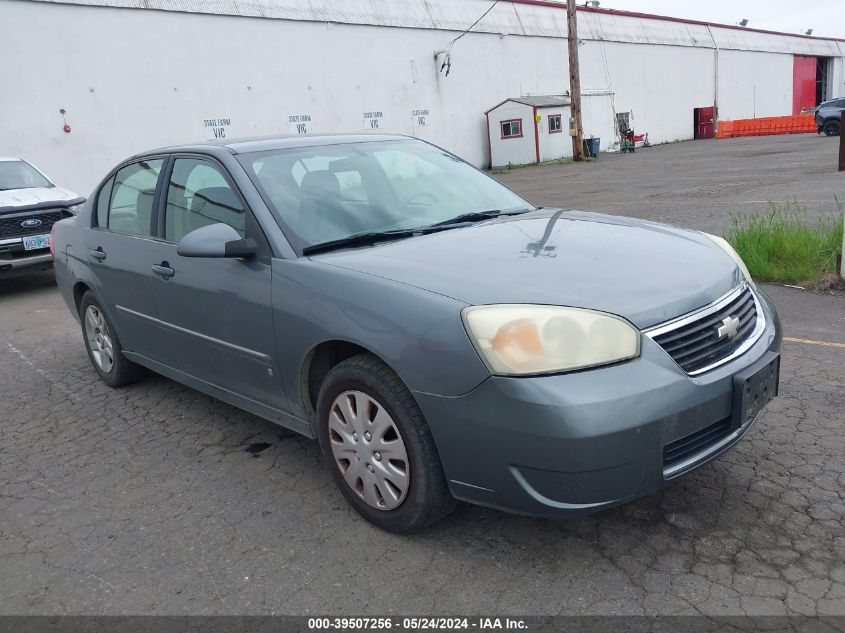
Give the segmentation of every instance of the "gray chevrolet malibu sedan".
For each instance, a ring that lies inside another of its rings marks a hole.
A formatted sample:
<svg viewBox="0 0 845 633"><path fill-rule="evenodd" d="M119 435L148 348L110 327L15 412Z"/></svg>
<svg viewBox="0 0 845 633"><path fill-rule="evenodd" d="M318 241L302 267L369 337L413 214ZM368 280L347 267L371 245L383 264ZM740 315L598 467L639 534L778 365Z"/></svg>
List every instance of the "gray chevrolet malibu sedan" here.
<svg viewBox="0 0 845 633"><path fill-rule="evenodd" d="M400 532L423 528L444 516L458 499L528 515L547 516L592 512L646 495L718 456L740 440L778 389L780 338L779 318L732 248L722 238L659 224L593 213L536 207L447 151L408 137L347 135L267 139L166 148L133 156L108 173L78 215L55 225L52 241L59 287L80 328L94 369L108 386L121 387L151 370L319 441L338 487L355 510L380 528Z"/></svg>

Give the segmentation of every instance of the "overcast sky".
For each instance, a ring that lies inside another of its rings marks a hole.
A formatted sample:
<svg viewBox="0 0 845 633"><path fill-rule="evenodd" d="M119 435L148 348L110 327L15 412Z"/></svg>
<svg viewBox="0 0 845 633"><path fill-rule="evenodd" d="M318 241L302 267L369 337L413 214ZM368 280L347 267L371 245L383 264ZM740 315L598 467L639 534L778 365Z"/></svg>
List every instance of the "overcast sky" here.
<svg viewBox="0 0 845 633"><path fill-rule="evenodd" d="M743 18L749 19L749 27L781 31L802 33L811 28L814 35L845 38L845 0L700 0L601 0L601 8L612 8L723 23L735 24ZM584 4L583 0L579 0L578 5Z"/></svg>

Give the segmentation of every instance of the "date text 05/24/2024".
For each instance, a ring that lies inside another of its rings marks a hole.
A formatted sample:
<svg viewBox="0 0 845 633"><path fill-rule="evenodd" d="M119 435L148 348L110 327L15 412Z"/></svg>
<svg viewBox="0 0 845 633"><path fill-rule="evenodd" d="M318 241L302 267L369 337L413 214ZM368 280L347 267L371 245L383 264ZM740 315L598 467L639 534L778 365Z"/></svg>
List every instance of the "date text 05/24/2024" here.
<svg viewBox="0 0 845 633"><path fill-rule="evenodd" d="M317 617L308 619L308 630L388 630L392 629L403 630L476 630L481 631L504 630L524 630L528 628L526 622L521 618L477 617L472 618L462 617Z"/></svg>

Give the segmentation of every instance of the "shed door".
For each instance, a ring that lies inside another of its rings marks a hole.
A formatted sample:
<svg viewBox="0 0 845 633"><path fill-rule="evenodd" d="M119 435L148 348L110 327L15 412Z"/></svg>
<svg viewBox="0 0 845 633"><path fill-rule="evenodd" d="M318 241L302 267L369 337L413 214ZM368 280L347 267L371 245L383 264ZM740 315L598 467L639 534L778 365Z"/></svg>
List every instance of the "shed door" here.
<svg viewBox="0 0 845 633"><path fill-rule="evenodd" d="M714 138L714 120L715 110L714 106L694 108L694 139L705 139Z"/></svg>
<svg viewBox="0 0 845 633"><path fill-rule="evenodd" d="M801 108L808 109L815 107L816 103L816 69L817 63L815 57L799 56L794 56L793 93L793 115L797 115L801 113Z"/></svg>

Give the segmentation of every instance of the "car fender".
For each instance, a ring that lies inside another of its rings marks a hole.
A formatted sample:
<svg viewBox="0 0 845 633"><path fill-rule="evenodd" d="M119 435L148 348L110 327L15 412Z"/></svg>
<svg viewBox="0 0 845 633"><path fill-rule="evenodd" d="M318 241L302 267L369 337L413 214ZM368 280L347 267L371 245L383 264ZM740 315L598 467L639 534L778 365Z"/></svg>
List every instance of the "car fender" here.
<svg viewBox="0 0 845 633"><path fill-rule="evenodd" d="M471 343L461 320L461 310L467 304L433 292L373 275L327 265L304 258L289 260L273 260L273 286L272 295L278 365L287 393L301 394L302 367L311 351L320 344L329 341L346 341L370 351L381 359L396 372L410 390L448 396L462 395L472 390L489 377L489 373ZM292 402L300 414L308 414L302 403Z"/></svg>

